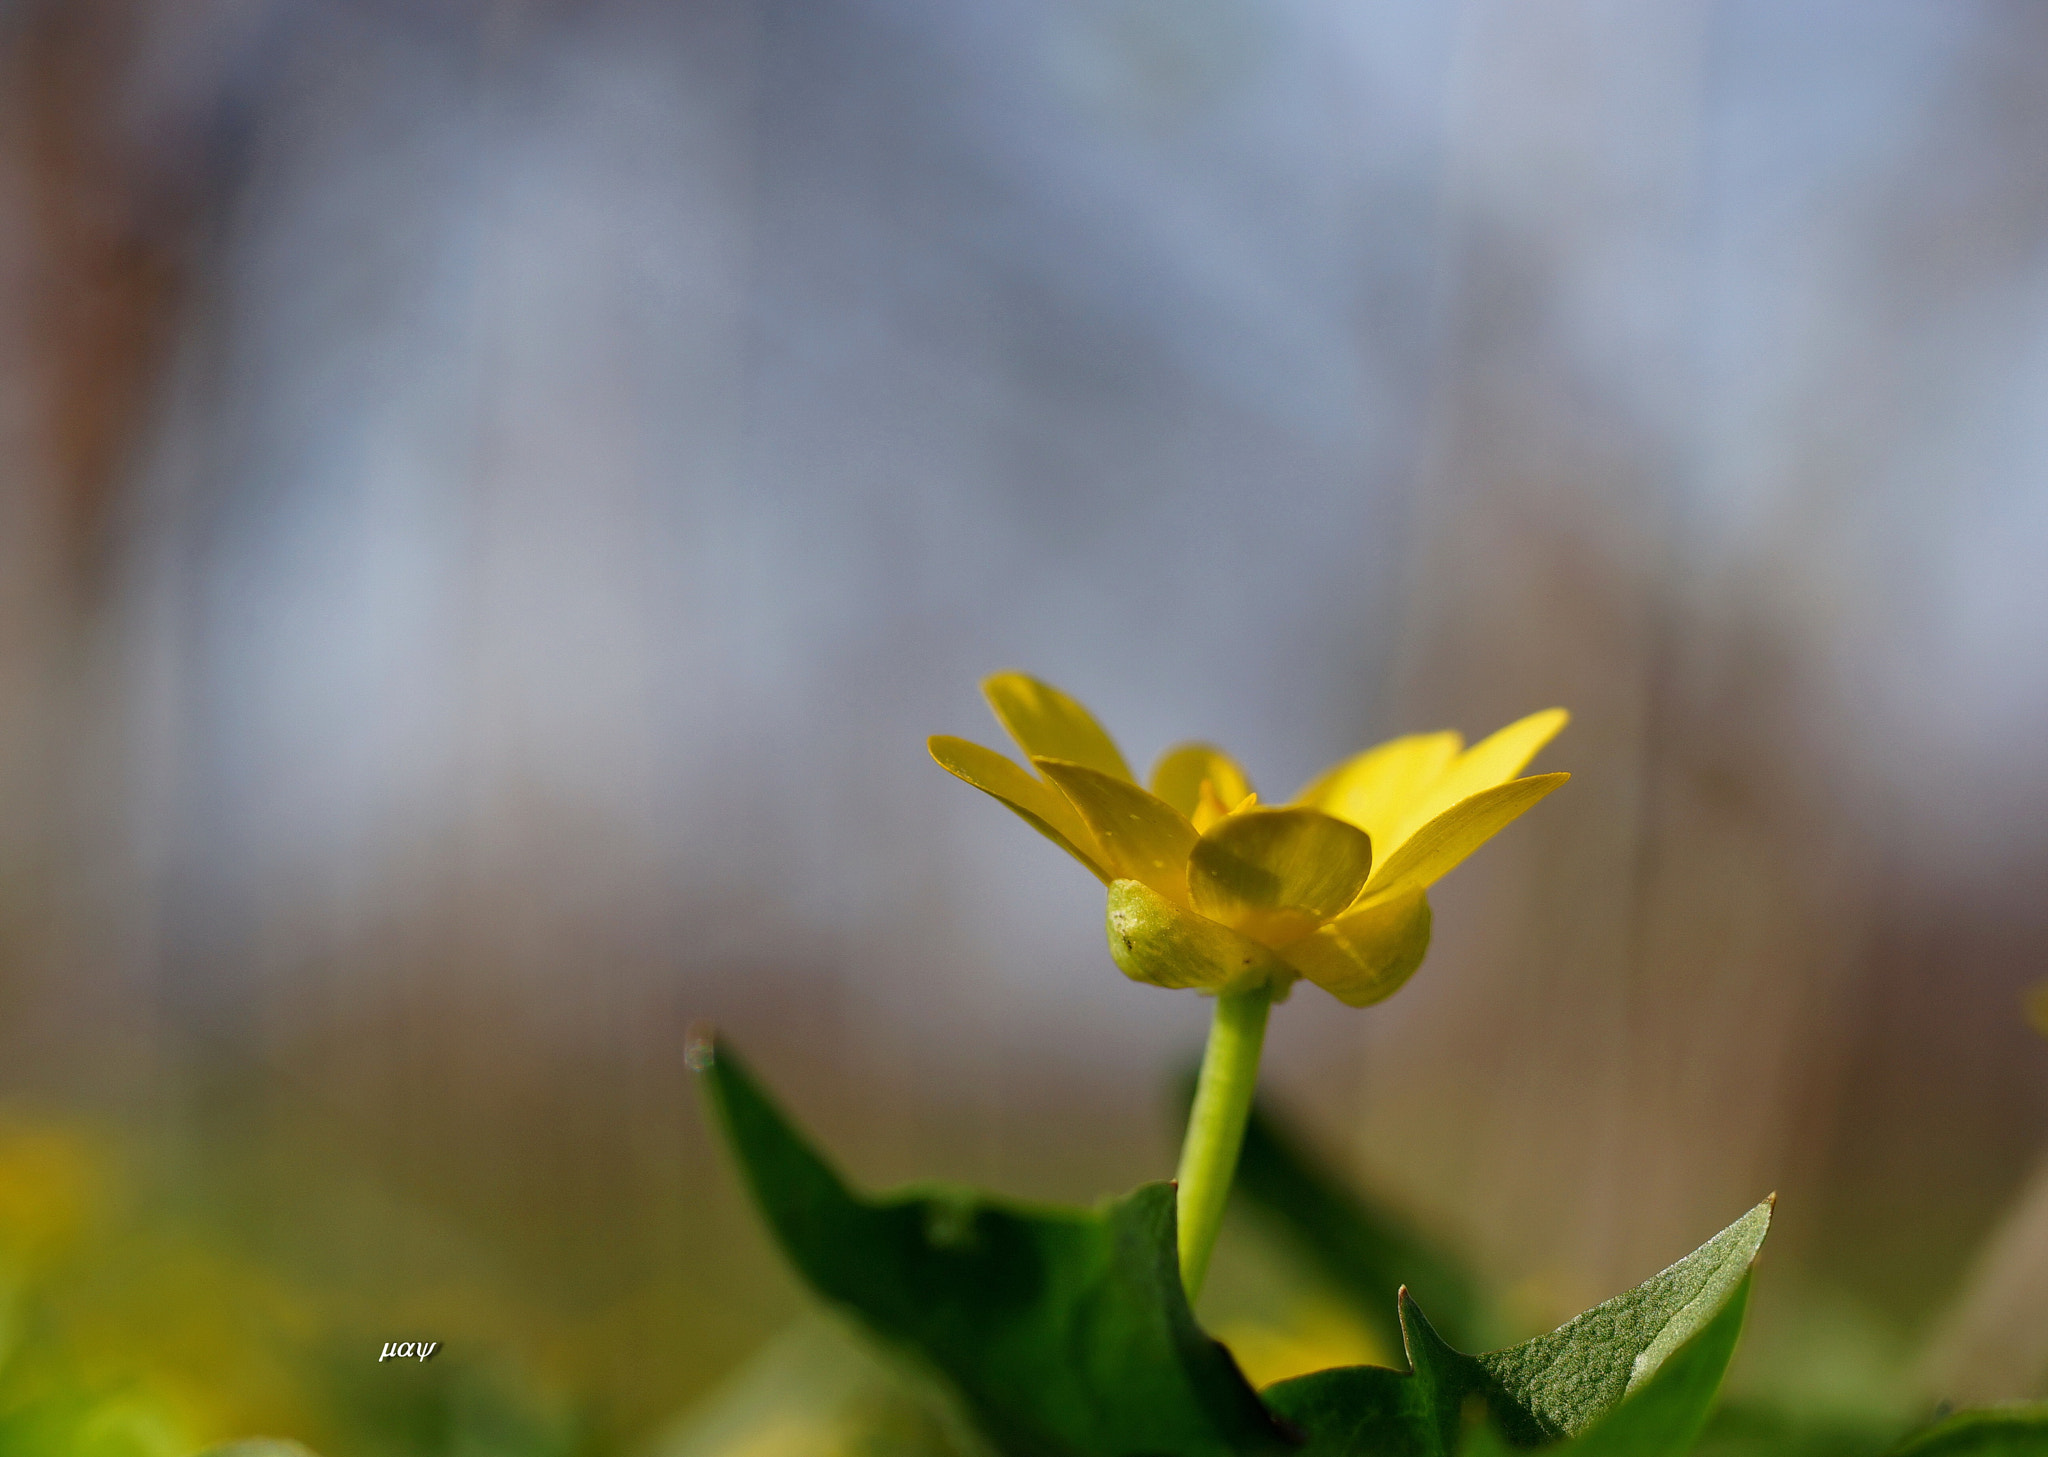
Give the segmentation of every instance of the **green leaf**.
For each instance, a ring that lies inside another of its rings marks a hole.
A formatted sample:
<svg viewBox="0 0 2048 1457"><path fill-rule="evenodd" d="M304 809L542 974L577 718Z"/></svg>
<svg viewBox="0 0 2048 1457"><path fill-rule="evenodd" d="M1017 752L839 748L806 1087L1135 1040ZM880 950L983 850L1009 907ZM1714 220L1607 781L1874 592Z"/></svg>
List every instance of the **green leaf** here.
<svg viewBox="0 0 2048 1457"><path fill-rule="evenodd" d="M2048 1401L1959 1412L1942 1420L1894 1447L1892 1457L2048 1457Z"/></svg>
<svg viewBox="0 0 2048 1457"><path fill-rule="evenodd" d="M1741 1332L1750 1283L1747 1274L1715 1315L1619 1404L1595 1420L1582 1434L1553 1450L1568 1457L1677 1457L1691 1448L1701 1432Z"/></svg>
<svg viewBox="0 0 2048 1457"><path fill-rule="evenodd" d="M1172 1186L1154 1183L1090 1212L1026 1209L959 1189L929 1186L875 1199L857 1196L800 1136L726 1047L715 1045L705 1071L707 1091L754 1196L786 1254L819 1295L850 1312L871 1332L920 1358L950 1382L990 1441L1008 1457L1128 1457L1138 1453L1201 1457L1283 1452L1288 1443L1224 1348L1197 1328L1180 1285Z"/></svg>
<svg viewBox="0 0 2048 1457"><path fill-rule="evenodd" d="M1501 1381L1549 1434L1574 1436L1648 1379L1681 1346L1705 1329L1746 1284L1747 1273L1768 1230L1773 1201L1767 1199L1697 1250L1634 1289L1597 1306L1550 1333L1507 1350L1474 1358Z"/></svg>
<svg viewBox="0 0 2048 1457"><path fill-rule="evenodd" d="M1466 1344L1481 1339L1487 1322L1475 1280L1457 1260L1413 1231L1403 1221L1342 1182L1283 1128L1262 1101L1253 1108L1240 1157L1236 1190L1376 1330L1389 1350L1402 1340L1396 1298L1404 1285L1433 1312L1452 1341ZM1192 1096L1192 1077L1183 1104Z"/></svg>
<svg viewBox="0 0 2048 1457"><path fill-rule="evenodd" d="M1750 1281L1746 1276L1716 1315L1656 1369L1655 1373L1577 1436L1544 1448L1546 1457L1677 1457L1690 1450L1700 1434L1741 1331ZM1460 1457L1497 1457L1511 1449L1487 1422L1468 1420Z"/></svg>
<svg viewBox="0 0 2048 1457"><path fill-rule="evenodd" d="M1446 1457L1460 1450L1470 1411L1478 1410L1511 1447L1535 1447L1569 1438L1590 1457L1645 1457L1682 1451L1698 1433L1740 1329L1750 1266L1768 1228L1771 1206L1767 1200L1696 1251L1635 1289L1593 1308L1551 1333L1502 1351L1466 1356L1439 1337L1404 1290L1399 1303L1403 1338L1412 1370L1407 1375L1368 1367L1344 1368L1281 1382L1264 1392L1268 1406L1310 1437L1303 1457Z"/></svg>

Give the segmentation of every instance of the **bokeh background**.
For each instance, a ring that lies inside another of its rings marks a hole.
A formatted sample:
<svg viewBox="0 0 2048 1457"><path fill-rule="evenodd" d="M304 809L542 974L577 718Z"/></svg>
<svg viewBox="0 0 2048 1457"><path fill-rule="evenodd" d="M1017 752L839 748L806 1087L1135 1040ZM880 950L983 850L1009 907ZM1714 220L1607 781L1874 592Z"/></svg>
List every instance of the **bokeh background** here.
<svg viewBox="0 0 2048 1457"><path fill-rule="evenodd" d="M1643 1278L1774 1188L1782 1197L1745 1380L2021 1394L2048 1381L2048 1181L2048 1051L2019 1008L2048 963L2048 17L2034 0L1462 0L693 0L7 0L0 4L0 1078L16 1231L68 1274L55 1320L103 1372L138 1370L203 1433L266 1424L321 1439L373 1392L382 1341L431 1338L628 1441L684 1413L803 1304L735 1193L681 1065L685 1026L714 1018L865 1182L945 1174L1032 1198L1090 1199L1171 1169L1171 1077L1198 1048L1206 1007L1115 974L1092 880L924 758L931 731L995 740L974 681L1016 666L1068 687L1143 761L1185 736L1228 744L1270 795L1378 737L1448 724L1473 735L1555 702L1577 719L1541 762L1576 778L1439 889L1435 953L1400 998L1361 1014L1306 988L1276 1014L1267 1067L1276 1099L1334 1157L1466 1250L1530 1330Z"/></svg>

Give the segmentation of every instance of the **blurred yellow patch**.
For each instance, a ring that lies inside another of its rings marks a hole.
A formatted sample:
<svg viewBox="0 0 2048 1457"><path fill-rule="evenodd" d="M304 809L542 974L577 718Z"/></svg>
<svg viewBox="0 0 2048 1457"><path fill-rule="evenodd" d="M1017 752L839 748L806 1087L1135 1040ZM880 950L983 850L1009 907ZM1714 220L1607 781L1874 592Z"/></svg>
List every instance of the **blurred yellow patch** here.
<svg viewBox="0 0 2048 1457"><path fill-rule="evenodd" d="M79 1236L107 1201L112 1187L110 1155L102 1142L79 1128L0 1111L0 1256L20 1265L35 1265L57 1254Z"/></svg>
<svg viewBox="0 0 2048 1457"><path fill-rule="evenodd" d="M314 1313L289 1286L263 1265L203 1244L183 1232L170 1236L132 1230L102 1247L105 1269L99 1278L74 1280L48 1295L78 1372L96 1382L134 1381L187 1429L218 1437L295 1420L300 1396L292 1355L316 1328Z"/></svg>
<svg viewBox="0 0 2048 1457"><path fill-rule="evenodd" d="M687 1418L648 1447L649 1457L872 1457L883 1452L898 1457L995 1457L993 1452L938 1386L877 1348L850 1327L815 1316L804 1319L769 1344Z"/></svg>
<svg viewBox="0 0 2048 1457"><path fill-rule="evenodd" d="M232 1435L255 1424L295 1418L303 1403L292 1355L315 1327L311 1313L268 1268L214 1233L165 1216L135 1183L121 1143L78 1122L0 1109L0 1294L7 1308L0 1322L0 1376L8 1400L48 1416L67 1433L58 1447L124 1457L187 1456L202 1438Z"/></svg>
<svg viewBox="0 0 2048 1457"><path fill-rule="evenodd" d="M1344 1306L1317 1296L1302 1300L1280 1323L1246 1319L1225 1323L1216 1334L1230 1350L1249 1381L1259 1388L1296 1376L1336 1367L1366 1364L1405 1367L1397 1353L1387 1351L1369 1328Z"/></svg>
<svg viewBox="0 0 2048 1457"><path fill-rule="evenodd" d="M2048 982L2043 982L2032 989L2025 998L2025 1007L2028 1019L2035 1029L2048 1037Z"/></svg>
<svg viewBox="0 0 2048 1457"><path fill-rule="evenodd" d="M1554 1329L1585 1304L1583 1287L1572 1281L1562 1268L1529 1272L1505 1287L1497 1297L1497 1311L1504 1331L1512 1333L1519 1339Z"/></svg>

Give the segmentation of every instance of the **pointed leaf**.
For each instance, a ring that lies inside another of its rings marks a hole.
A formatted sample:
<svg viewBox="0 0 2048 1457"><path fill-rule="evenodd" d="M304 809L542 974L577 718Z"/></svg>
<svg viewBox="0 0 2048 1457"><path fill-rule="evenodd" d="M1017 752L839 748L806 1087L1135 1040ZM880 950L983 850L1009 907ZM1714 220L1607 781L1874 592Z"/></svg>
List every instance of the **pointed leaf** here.
<svg viewBox="0 0 2048 1457"><path fill-rule="evenodd" d="M1554 1331L1518 1346L1478 1357L1550 1431L1574 1435L1650 1376L1676 1349L1710 1322L1742 1282L1768 1230L1773 1202L1767 1199L1697 1250L1632 1290L1603 1303Z"/></svg>
<svg viewBox="0 0 2048 1457"><path fill-rule="evenodd" d="M1134 782L1127 764L1113 740L1079 702L1058 689L1018 672L997 674L983 681L982 689L997 719L1029 758L1047 757L1078 763L1127 782Z"/></svg>
<svg viewBox="0 0 2048 1457"><path fill-rule="evenodd" d="M1699 1438L1740 1335L1750 1286L1747 1275L1716 1316L1684 1344L1645 1382L1578 1436L1543 1448L1546 1457L1683 1457ZM1489 1421L1467 1421L1460 1457L1506 1457L1515 1446Z"/></svg>
<svg viewBox="0 0 2048 1457"><path fill-rule="evenodd" d="M1557 773L1515 780L1467 797L1429 822L1401 843L1375 872L1365 889L1366 899L1383 899L1410 891L1428 888L1547 794L1569 779L1569 774Z"/></svg>
<svg viewBox="0 0 2048 1457"><path fill-rule="evenodd" d="M1370 837L1354 826L1311 808L1251 809L1222 819L1199 837L1188 857L1188 883L1192 905L1197 912L1236 928L1269 945L1280 945L1304 935L1351 904L1371 870L1372 852Z"/></svg>
<svg viewBox="0 0 2048 1457"><path fill-rule="evenodd" d="M1456 1454L1467 1412L1476 1405L1511 1446L1531 1447L1569 1437L1616 1444L1598 1448L1599 1457L1675 1452L1695 1435L1739 1326L1750 1265L1769 1225L1768 1199L1688 1256L1633 1290L1601 1304L1545 1336L1502 1351L1468 1357L1442 1341L1404 1290L1399 1307L1411 1372L1404 1377L1358 1367L1318 1373L1269 1387L1263 1395L1271 1409L1309 1434L1305 1457L1363 1457L1367 1454ZM1590 1435L1637 1394L1644 1403L1605 1437Z"/></svg>
<svg viewBox="0 0 2048 1457"><path fill-rule="evenodd" d="M1690 1450L1704 1426L1743 1327L1751 1276L1746 1275L1710 1321L1691 1336L1641 1384L1634 1387L1620 1404L1600 1417L1580 1435L1556 1450L1571 1457L1678 1457Z"/></svg>
<svg viewBox="0 0 2048 1457"><path fill-rule="evenodd" d="M1192 825L1168 804L1133 783L1078 763L1038 757L1033 764L1067 797L1087 825L1101 853L1103 868L1112 879L1137 879L1177 904L1187 904L1187 863L1196 838Z"/></svg>
<svg viewBox="0 0 2048 1457"><path fill-rule="evenodd" d="M1391 898L1369 900L1324 924L1313 934L1285 946L1281 953L1292 969L1349 1005L1360 1007L1383 1001L1399 989L1424 961L1432 934L1432 912L1424 892L1414 890Z"/></svg>
<svg viewBox="0 0 2048 1457"><path fill-rule="evenodd" d="M1295 973L1270 950L1228 927L1181 908L1136 880L1117 880L1111 885L1106 919L1110 951L1119 968L1133 980L1166 987L1218 990L1262 980L1282 989L1292 983Z"/></svg>
<svg viewBox="0 0 2048 1457"><path fill-rule="evenodd" d="M1213 797L1227 807L1234 807L1253 791L1249 780L1240 766L1222 750L1204 743L1187 743L1168 750L1158 760L1149 779L1151 791L1194 822L1202 801L1201 790L1205 781L1210 784Z"/></svg>
<svg viewBox="0 0 2048 1457"><path fill-rule="evenodd" d="M1224 1349L1201 1332L1188 1309L1178 1270L1172 1185L1152 1184L1092 1212L1026 1209L958 1189L932 1187L874 1199L855 1195L793 1129L726 1047L715 1046L704 1069L707 1091L752 1192L782 1248L813 1288L881 1338L915 1353L954 1387L979 1426L1006 1457L1128 1457L1141 1452L1213 1457L1283 1453L1288 1444Z"/></svg>
<svg viewBox="0 0 2048 1457"><path fill-rule="evenodd" d="M1545 1435L1518 1409L1480 1365L1443 1342L1404 1291L1399 1302L1400 1323L1411 1370L1405 1374L1368 1366L1337 1368L1277 1383L1261 1393L1269 1408L1308 1436L1299 1457L1455 1457L1468 1410L1483 1409L1495 1420L1509 1425L1515 1445L1536 1445Z"/></svg>
<svg viewBox="0 0 2048 1457"><path fill-rule="evenodd" d="M1001 754L970 741L939 734L928 739L928 752L943 769L1000 801L1106 882L1110 878L1097 860L1092 834L1066 797Z"/></svg>

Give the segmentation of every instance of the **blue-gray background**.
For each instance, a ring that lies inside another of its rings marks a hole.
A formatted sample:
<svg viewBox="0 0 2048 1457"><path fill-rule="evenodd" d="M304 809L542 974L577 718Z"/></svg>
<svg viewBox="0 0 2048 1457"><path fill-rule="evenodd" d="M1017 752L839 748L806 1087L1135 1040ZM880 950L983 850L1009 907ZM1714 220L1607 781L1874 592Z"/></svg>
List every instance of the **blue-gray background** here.
<svg viewBox="0 0 2048 1457"><path fill-rule="evenodd" d="M228 1105L267 1108L298 1144L483 1243L505 1240L535 1302L662 1279L698 1301L691 1385L734 1361L793 1299L724 1183L674 1066L688 1020L716 1017L870 1179L941 1170L1033 1196L1085 1197L1167 1169L1163 1079L1201 1037L1200 1001L1123 982L1101 948L1099 890L1060 855L924 759L928 732L995 738L973 682L1021 666L1090 703L1138 761L1189 735L1228 744L1270 795L1376 737L1451 724L1473 735L1555 702L1578 719L1542 762L1577 778L1441 889L1432 963L1393 1004L1360 1014L1307 989L1277 1014L1269 1075L1299 1116L1412 1209L1438 1214L1537 1320L1637 1280L1776 1187L1783 1280L1899 1339L1929 1328L2044 1142L2048 1053L2017 1010L2048 959L2048 10L2034 4L980 0L14 3L1 7L1 576L0 903L12 1083L189 1132L220 1116L193 1067L238 1069ZM348 1259L369 1280L390 1252L365 1235Z"/></svg>

